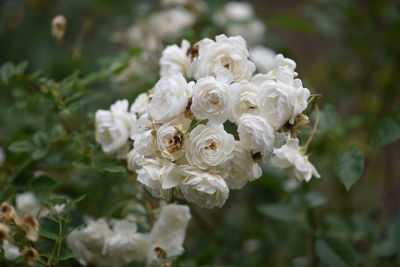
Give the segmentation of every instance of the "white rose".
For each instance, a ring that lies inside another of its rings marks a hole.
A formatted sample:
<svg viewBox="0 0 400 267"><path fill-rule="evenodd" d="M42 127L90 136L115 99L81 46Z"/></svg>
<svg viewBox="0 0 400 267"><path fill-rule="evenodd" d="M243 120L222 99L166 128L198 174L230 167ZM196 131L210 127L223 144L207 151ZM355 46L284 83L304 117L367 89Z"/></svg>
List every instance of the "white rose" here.
<svg viewBox="0 0 400 267"><path fill-rule="evenodd" d="M222 164L233 156L234 144L234 137L226 132L223 127L223 125L209 125L199 125L191 131L189 137L185 143L186 158L190 164L202 169L206 169L211 166L217 166Z"/></svg>
<svg viewBox="0 0 400 267"><path fill-rule="evenodd" d="M215 22L219 25L224 25L233 21L242 21L252 19L254 15L253 7L249 3L243 2L227 2L223 7L214 17Z"/></svg>
<svg viewBox="0 0 400 267"><path fill-rule="evenodd" d="M172 192L172 188L176 186L180 181L180 176L177 174L176 169L174 164L168 161L163 161L159 159L154 159L142 158L137 163L141 168L136 171L138 175L137 181L141 183L154 197L169 200L171 196Z"/></svg>
<svg viewBox="0 0 400 267"><path fill-rule="evenodd" d="M228 35L233 36L237 36L237 35L241 36L246 40L247 44L252 45L257 44L261 42L265 36L266 31L266 27L265 24L260 21L256 19L251 19L253 20L242 22L238 22L228 23L227 26L226 31Z"/></svg>
<svg viewBox="0 0 400 267"><path fill-rule="evenodd" d="M308 182L311 178L313 176L320 178L320 175L316 169L309 161L307 156L303 152L301 147L299 147L299 139L290 138L286 141L288 142L280 148L274 149L273 156L271 160L271 164L279 168L286 170L294 176L299 180L302 181L304 180Z"/></svg>
<svg viewBox="0 0 400 267"><path fill-rule="evenodd" d="M132 105L131 104L130 112L139 116L145 113L147 109L148 104L150 103L150 99L148 93L146 92L138 95Z"/></svg>
<svg viewBox="0 0 400 267"><path fill-rule="evenodd" d="M307 101L310 95L309 89L303 87L300 79L291 80L290 75L287 71L282 71L277 73L279 80L266 80L260 87L260 91L257 104L260 110L261 114L271 125L277 129L281 128L286 123L294 124L296 116L302 112L307 108Z"/></svg>
<svg viewBox="0 0 400 267"><path fill-rule="evenodd" d="M104 219L100 219L95 221L89 221L85 227L72 231L67 237L67 244L70 249L76 257L81 264L85 266L89 263L98 266L104 267L109 266L114 266L114 260L108 256L103 254L103 248L105 240L113 234L107 223Z"/></svg>
<svg viewBox="0 0 400 267"><path fill-rule="evenodd" d="M229 189L227 184L221 176L217 173L204 171L198 168L192 166L188 166L182 165L179 169L185 178L179 185L180 190L185 199L189 202L195 203L201 207L210 209L216 207L222 207L225 203L229 196Z"/></svg>
<svg viewBox="0 0 400 267"><path fill-rule="evenodd" d="M155 121L160 122L165 122L172 119L177 116L185 110L187 106L190 94L190 90L188 85L185 79L181 74L176 75L163 77L159 80L155 86L153 94L151 96L151 101L148 107L148 111L151 116Z"/></svg>
<svg viewBox="0 0 400 267"><path fill-rule="evenodd" d="M162 53L160 61L160 76L167 76L172 75L181 74L186 77L190 76L189 75L189 70L190 60L187 54L190 47L190 43L186 40L182 40L181 47L174 45L167 46Z"/></svg>
<svg viewBox="0 0 400 267"><path fill-rule="evenodd" d="M251 114L258 115L260 112L257 106L257 99L259 92L259 87L255 83L247 81L248 80L244 80L240 82L241 86L240 91L235 97L234 104L232 110L233 120L238 121L241 116L246 113Z"/></svg>
<svg viewBox="0 0 400 267"><path fill-rule="evenodd" d="M250 58L255 64L258 72L265 73L267 73L272 70L275 66L275 59L276 53L272 50L268 48L261 46L257 46L251 49L250 50Z"/></svg>
<svg viewBox="0 0 400 267"><path fill-rule="evenodd" d="M285 58L282 54L278 54L275 56L274 63L275 67L286 67L293 71L295 70L296 66L296 62L293 60L289 58Z"/></svg>
<svg viewBox="0 0 400 267"><path fill-rule="evenodd" d="M16 203L16 207L17 211L23 215L30 215L34 217L36 217L40 211L41 209L41 205L35 194L32 192L24 192L26 193L17 194L15 198Z"/></svg>
<svg viewBox="0 0 400 267"><path fill-rule="evenodd" d="M250 149L253 154L260 153L264 160L268 159L271 154L272 153L275 141L275 134L274 130L270 124L266 120L260 116L249 114L245 114L238 120L238 130L240 141Z"/></svg>
<svg viewBox="0 0 400 267"><path fill-rule="evenodd" d="M216 41L209 39L204 39L199 42L198 55L191 64L191 69L193 77L197 79L208 76L215 76L225 69L231 72L233 76L233 81L237 82L246 79L250 79L255 69L255 65L248 59L249 55L249 52L246 46L246 42L241 36L228 37L224 34L216 36Z"/></svg>
<svg viewBox="0 0 400 267"><path fill-rule="evenodd" d="M148 113L144 113L137 121L132 129L131 137L134 141L134 149L140 154L145 156L149 156L149 157L154 155L156 150L156 146L155 127L152 122L148 117Z"/></svg>
<svg viewBox="0 0 400 267"><path fill-rule="evenodd" d="M173 161L181 157L184 153L183 149L184 141L184 134L181 126L168 123L164 123L157 131L157 140L158 148L161 153L161 155Z"/></svg>
<svg viewBox="0 0 400 267"><path fill-rule="evenodd" d="M163 207L162 208L160 215L153 227L150 234L149 241L150 244L147 257L147 262L148 266L158 266L166 261L172 261L174 257L181 255L184 251L183 244L186 233L186 229L191 218L189 207L185 205L170 204ZM166 254L164 259L157 256L157 253Z"/></svg>
<svg viewBox="0 0 400 267"><path fill-rule="evenodd" d="M4 238L2 245L3 252L4 254L4 258L9 261L17 259L21 254L20 249L16 246L11 244L5 239Z"/></svg>
<svg viewBox="0 0 400 267"><path fill-rule="evenodd" d="M260 177L262 173L260 166L256 163L255 163L249 150L246 145L245 145L239 141L235 141L234 157L226 162L222 167L228 169L229 173L225 180L227 184L230 189L239 189L243 188L248 181L251 181Z"/></svg>
<svg viewBox="0 0 400 267"><path fill-rule="evenodd" d="M105 239L102 253L106 255L115 260L114 266L123 266L133 261L145 261L148 247L148 235L144 234L138 233L136 223L131 221L129 217L128 219L120 220L113 221L113 233Z"/></svg>
<svg viewBox="0 0 400 267"><path fill-rule="evenodd" d="M139 153L136 149L132 149L127 155L126 159L127 161L127 166L128 170L133 171L135 171L138 166L137 161L143 158L143 155Z"/></svg>
<svg viewBox="0 0 400 267"><path fill-rule="evenodd" d="M129 144L128 142L132 126L136 119L135 115L128 112L128 105L129 105L127 100L119 100L111 106L110 110L97 110L95 118L96 132L95 134L96 140L102 147L103 152L110 154L116 153L118 158L124 158L129 149Z"/></svg>
<svg viewBox="0 0 400 267"><path fill-rule="evenodd" d="M196 20L196 15L186 9L179 7L162 10L154 13L149 17L148 22L144 24L144 30L149 36L154 35L158 37L160 44L166 38L176 38L182 34L183 30L190 27L194 24Z"/></svg>
<svg viewBox="0 0 400 267"><path fill-rule="evenodd" d="M231 117L232 106L237 94L241 87L239 83L231 84L232 80L232 75L226 70L218 74L217 78L210 76L199 79L193 88L193 92L191 110L194 116L198 119L208 119L210 123L217 124L221 124Z"/></svg>

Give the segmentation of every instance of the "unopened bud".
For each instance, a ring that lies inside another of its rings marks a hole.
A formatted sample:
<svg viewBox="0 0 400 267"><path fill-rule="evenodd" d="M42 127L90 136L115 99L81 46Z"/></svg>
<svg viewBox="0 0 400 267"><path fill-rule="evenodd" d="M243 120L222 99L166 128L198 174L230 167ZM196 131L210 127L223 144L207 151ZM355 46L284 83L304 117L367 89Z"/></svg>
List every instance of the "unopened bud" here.
<svg viewBox="0 0 400 267"><path fill-rule="evenodd" d="M67 26L67 22L64 16L60 15L58 15L52 20L51 27L51 32L54 38L55 38L58 40L62 40L65 34Z"/></svg>
<svg viewBox="0 0 400 267"><path fill-rule="evenodd" d="M35 242L38 240L39 224L37 220L33 217L29 215L27 216L25 216L23 220L23 229L25 230L26 238L29 240L33 242Z"/></svg>
<svg viewBox="0 0 400 267"><path fill-rule="evenodd" d="M23 257L26 263L31 266L35 264L39 257L39 253L38 252L35 248L29 247L25 248L24 247L23 253Z"/></svg>

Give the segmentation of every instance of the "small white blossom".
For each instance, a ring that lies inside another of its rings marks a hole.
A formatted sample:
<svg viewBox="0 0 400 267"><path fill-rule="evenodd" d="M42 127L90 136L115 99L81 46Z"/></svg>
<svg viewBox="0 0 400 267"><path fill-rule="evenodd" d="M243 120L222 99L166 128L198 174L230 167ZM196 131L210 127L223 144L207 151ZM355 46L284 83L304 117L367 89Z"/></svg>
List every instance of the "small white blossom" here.
<svg viewBox="0 0 400 267"><path fill-rule="evenodd" d="M26 192L18 194L15 196L16 206L17 211L23 215L31 215L32 217L36 217L41 209L41 205L35 194L32 192Z"/></svg>
<svg viewBox="0 0 400 267"><path fill-rule="evenodd" d="M181 47L174 45L167 46L162 53L160 61L160 76L165 76L172 75L181 74L185 77L189 77L189 72L190 60L187 53L190 47L190 43L186 40L182 40Z"/></svg>
<svg viewBox="0 0 400 267"><path fill-rule="evenodd" d="M169 200L172 194L171 189L176 186L179 182L179 177L176 173L175 165L168 161L163 161L159 159L152 159L144 158L138 161L140 168L136 171L138 175L137 180L139 182L155 197L164 199Z"/></svg>
<svg viewBox="0 0 400 267"><path fill-rule="evenodd" d="M108 255L115 260L114 266L123 266L133 261L145 261L146 255L148 248L148 235L144 234L138 233L136 223L129 219L112 221L113 227L111 235L105 238L102 253Z"/></svg>
<svg viewBox="0 0 400 267"><path fill-rule="evenodd" d="M96 125L96 140L102 147L103 152L110 154L116 153L118 158L124 158L129 149L129 145L128 141L130 134L132 126L136 119L135 115L128 112L128 105L129 105L127 100L119 100L111 106L110 110L98 110L96 113L95 123Z"/></svg>
<svg viewBox="0 0 400 267"><path fill-rule="evenodd" d="M246 114L239 118L238 125L238 130L240 141L244 144L250 149L253 154L260 153L264 160L268 159L272 152L275 141L275 134L274 130L270 124L266 120L260 116L250 114Z"/></svg>
<svg viewBox="0 0 400 267"><path fill-rule="evenodd" d="M239 141L235 141L234 157L225 163L222 168L226 168L229 172L229 173L225 180L228 185L230 189L239 189L243 188L248 181L251 181L260 177L262 173L260 166L256 163L255 163L249 150L246 145L245 145Z"/></svg>
<svg viewBox="0 0 400 267"><path fill-rule="evenodd" d="M275 66L275 59L276 53L272 50L268 48L261 46L257 46L251 49L250 50L250 58L255 64L258 72L263 73L267 73L272 70Z"/></svg>
<svg viewBox="0 0 400 267"><path fill-rule="evenodd" d="M246 2L227 2L223 7L214 17L215 22L220 25L224 25L234 21L244 21L252 19L254 15L253 7L248 3Z"/></svg>
<svg viewBox="0 0 400 267"><path fill-rule="evenodd" d="M237 82L246 79L250 79L255 69L255 65L248 59L249 55L249 52L246 46L246 42L241 36L228 37L223 34L216 36L216 41L207 38L202 40L199 42L198 55L191 64L191 69L193 77L197 79L208 76L215 76L225 69L231 72L233 76L233 81Z"/></svg>
<svg viewBox="0 0 400 267"><path fill-rule="evenodd" d="M197 204L201 207L210 209L216 207L222 207L225 203L229 196L229 189L227 184L221 176L216 172L212 172L204 171L198 168L191 166L185 166L183 165L179 167L182 174L186 178L180 183L179 187L182 194L187 201Z"/></svg>
<svg viewBox="0 0 400 267"><path fill-rule="evenodd" d="M288 142L280 148L274 149L273 156L271 160L271 164L281 169L287 170L291 175L295 176L298 180L302 181L304 180L308 182L311 178L313 176L320 178L320 175L316 169L309 161L307 156L303 152L301 147L299 147L299 139L290 138L286 141Z"/></svg>
<svg viewBox="0 0 400 267"><path fill-rule="evenodd" d="M14 260L18 258L21 254L20 249L16 246L12 244L10 244L5 238L3 241L2 247L5 259L8 260Z"/></svg>
<svg viewBox="0 0 400 267"><path fill-rule="evenodd" d="M155 121L160 122L165 122L172 119L177 116L185 110L187 106L189 97L191 93L188 85L185 79L181 74L176 75L163 77L159 80L155 86L153 94L151 96L151 101L148 107L148 111L151 116Z"/></svg>
<svg viewBox="0 0 400 267"><path fill-rule="evenodd" d="M185 143L185 150L187 159L190 164L204 170L211 166L217 166L222 164L233 156L234 144L234 137L226 132L223 127L223 125L209 125L199 125L191 131L188 139Z"/></svg>
<svg viewBox="0 0 400 267"><path fill-rule="evenodd" d="M147 109L148 104L150 103L150 99L148 93L146 92L138 95L132 105L131 104L130 112L139 116L145 113Z"/></svg>
<svg viewBox="0 0 400 267"><path fill-rule="evenodd" d="M181 157L184 153L183 149L184 141L184 134L182 129L182 125L176 125L169 123L164 123L157 131L157 140L158 148L162 155L167 158L173 161Z"/></svg>
<svg viewBox="0 0 400 267"><path fill-rule="evenodd" d="M271 125L277 129L281 127L287 122L294 124L295 117L306 109L307 105L307 101L310 95L310 91L306 88L303 87L300 79L294 79L286 68L277 71L277 80L266 80L260 87L260 91L257 104L261 112L261 114Z"/></svg>
<svg viewBox="0 0 400 267"><path fill-rule="evenodd" d="M231 117L231 112L233 103L241 87L238 83L231 84L232 80L232 75L227 71L225 70L217 75L217 78L210 76L199 79L193 89L193 93L191 109L194 116L198 119L208 119L210 123L219 124L223 123Z"/></svg>
<svg viewBox="0 0 400 267"><path fill-rule="evenodd" d="M107 223L104 219L100 219L96 221L89 221L87 225L83 228L77 229L70 233L67 237L67 244L70 249L76 257L81 264L85 266L89 264L93 264L97 266L103 267L110 266L115 266L115 260L114 260L103 253L104 241L113 234Z"/></svg>
<svg viewBox="0 0 400 267"><path fill-rule="evenodd" d="M184 250L183 243L185 239L186 229L191 218L189 207L185 205L180 205L170 204L170 205L163 206L159 217L152 229L149 238L149 248L147 256L147 264L150 266L160 266L161 263L172 260L176 257L182 254ZM165 257L158 257L156 253L162 251Z"/></svg>
<svg viewBox="0 0 400 267"><path fill-rule="evenodd" d="M228 23L226 29L226 33L231 36L235 36L239 35L241 36L246 40L247 44L252 45L256 44L263 40L265 36L266 31L266 27L264 23L256 19L253 19L249 21L237 22Z"/></svg>
<svg viewBox="0 0 400 267"><path fill-rule="evenodd" d="M132 130L131 135L131 139L134 140L134 149L142 155L151 157L155 154L156 146L155 127L152 122L148 117L148 113L144 113L136 122Z"/></svg>
<svg viewBox="0 0 400 267"><path fill-rule="evenodd" d="M259 92L259 88L257 84L244 80L240 82L241 86L240 91L235 97L234 104L232 110L233 120L238 121L240 117L244 114L251 114L258 115L260 112L257 105L257 100Z"/></svg>

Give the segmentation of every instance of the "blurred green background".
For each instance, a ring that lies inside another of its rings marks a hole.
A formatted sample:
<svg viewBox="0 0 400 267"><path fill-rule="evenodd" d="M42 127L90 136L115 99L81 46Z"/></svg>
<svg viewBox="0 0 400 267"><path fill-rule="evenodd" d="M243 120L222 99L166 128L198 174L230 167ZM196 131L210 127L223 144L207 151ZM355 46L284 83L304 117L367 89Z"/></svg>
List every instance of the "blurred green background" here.
<svg viewBox="0 0 400 267"><path fill-rule="evenodd" d="M299 188L291 189L287 176L264 166L264 176L239 191L231 191L229 200L223 208L209 211L191 205L193 217L186 239L186 253L180 259L176 266L321 266L321 262L315 255L315 240L321 235L333 236L350 244L360 266L400 266L400 142L384 146L372 146L370 139L379 119L400 107L400 2L395 0L368 1L328 0L291 1L287 0L248 1L253 5L257 15L268 27L263 44L297 61L297 70L305 85L314 93L323 94L318 103L321 109L321 122L318 133L310 147L310 158L322 175L321 179L315 179ZM53 80L61 80L75 72L80 78L110 65L110 58L134 57L135 51L111 41L112 33L125 29L138 17L145 16L159 5L157 1L109 0L2 0L0 4L0 63L28 61L28 72L40 71ZM80 154L81 163L96 157L109 162L93 140L93 114L97 109L106 108L117 99L123 97L132 101L141 91L148 90L157 79L157 72L152 71L145 83L140 83L138 76L131 81L142 85L119 91L118 84L105 79L90 85L91 94L77 107L63 110L69 114L58 116L55 111L57 106L35 96L35 89L22 85L0 88L0 146L5 148L14 141L47 129L49 124L61 121L71 135L67 142L57 145L61 152L40 163L35 162L29 165L30 172L43 168L57 167L56 173L65 184L57 189L65 194L78 195L88 190L87 202L80 208L93 216L104 216L109 208L131 192L122 192L120 187L130 179L127 174L92 173L77 163L76 153ZM352 148L362 151L365 158L364 172L359 182L347 192L334 172L335 157L341 152ZM65 15L68 23L65 39L59 42L50 35L50 23L57 14ZM220 33L218 29L212 27L201 32L189 32L184 36L193 42L206 35ZM201 23L205 24L214 11L226 1L211 1ZM11 155L7 171L14 172L23 156ZM9 185L2 176L4 188L14 188L16 193L25 188L17 184ZM82 151L72 152L67 147L82 144ZM98 151L98 156L88 155L88 151ZM137 190L133 184L126 191ZM70 266L78 264L71 259Z"/></svg>

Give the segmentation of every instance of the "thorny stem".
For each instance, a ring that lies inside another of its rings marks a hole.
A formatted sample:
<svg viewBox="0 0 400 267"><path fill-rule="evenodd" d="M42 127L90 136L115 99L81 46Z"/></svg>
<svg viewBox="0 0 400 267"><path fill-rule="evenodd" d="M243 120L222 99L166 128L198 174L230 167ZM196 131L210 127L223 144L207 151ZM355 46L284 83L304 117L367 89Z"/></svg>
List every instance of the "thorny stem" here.
<svg viewBox="0 0 400 267"><path fill-rule="evenodd" d="M313 138L316 133L318 126L320 118L320 113L318 105L317 104L315 105L316 109L316 120L310 136L303 147L304 147L305 152L306 151Z"/></svg>

